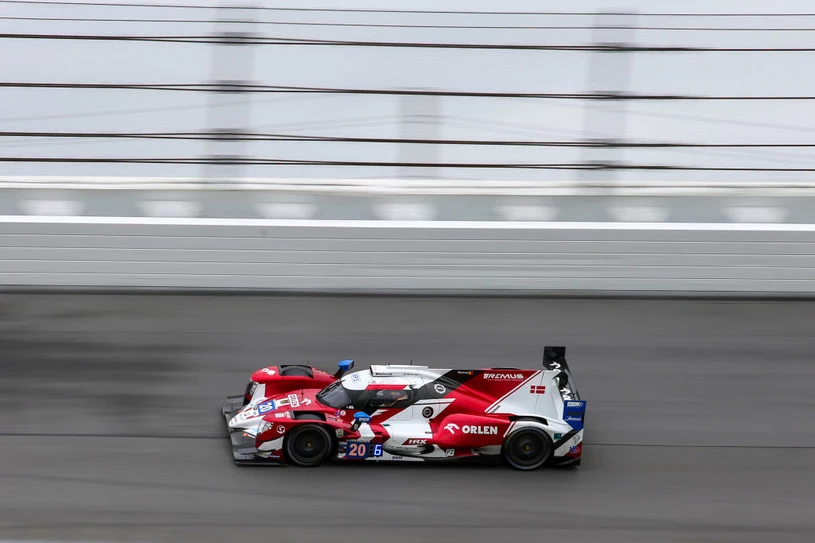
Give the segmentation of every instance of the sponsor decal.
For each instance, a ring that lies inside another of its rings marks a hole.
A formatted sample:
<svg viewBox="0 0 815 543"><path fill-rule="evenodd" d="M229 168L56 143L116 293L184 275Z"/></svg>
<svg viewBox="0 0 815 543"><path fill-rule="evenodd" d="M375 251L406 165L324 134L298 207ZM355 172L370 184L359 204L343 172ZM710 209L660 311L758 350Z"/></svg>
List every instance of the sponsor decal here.
<svg viewBox="0 0 815 543"><path fill-rule="evenodd" d="M546 388L545 386L532 385L530 389L530 393L533 394L545 394Z"/></svg>
<svg viewBox="0 0 815 543"><path fill-rule="evenodd" d="M424 407L422 411L422 416L425 418L430 418L432 417L434 412L432 408L430 407Z"/></svg>
<svg viewBox="0 0 815 543"><path fill-rule="evenodd" d="M445 450L445 454L447 457L451 457L455 456L455 449L447 449Z"/></svg>
<svg viewBox="0 0 815 543"><path fill-rule="evenodd" d="M276 374L276 371L272 369L268 368L264 368L261 370L263 373L267 373L270 376L272 376Z"/></svg>
<svg viewBox="0 0 815 543"><path fill-rule="evenodd" d="M475 373L475 371L469 370L460 370L456 371L456 374L461 375L474 375Z"/></svg>
<svg viewBox="0 0 815 543"><path fill-rule="evenodd" d="M344 416L346 415L346 411L345 410L341 410L340 412L340 416Z"/></svg>
<svg viewBox="0 0 815 543"><path fill-rule="evenodd" d="M282 413L277 413L275 414L275 418L288 418L289 416L289 412L280 412Z"/></svg>
<svg viewBox="0 0 815 543"><path fill-rule="evenodd" d="M351 375L351 381L354 382L359 382L361 379L359 373L355 373Z"/></svg>
<svg viewBox="0 0 815 543"><path fill-rule="evenodd" d="M444 429L449 431L451 434L455 434L456 431L460 429L460 428L457 424L453 423L448 423L444 428Z"/></svg>
<svg viewBox="0 0 815 543"><path fill-rule="evenodd" d="M289 401L289 405L293 408L296 408L300 406L300 403L297 395L295 394L289 394L287 397Z"/></svg>
<svg viewBox="0 0 815 543"><path fill-rule="evenodd" d="M301 403L304 405L310 405L312 402L313 401L307 398L304 398Z"/></svg>
<svg viewBox="0 0 815 543"><path fill-rule="evenodd" d="M336 430L335 428L335 433L336 437L340 438L344 435L344 431L343 429L337 428Z"/></svg>
<svg viewBox="0 0 815 543"><path fill-rule="evenodd" d="M392 455L391 458L393 460L402 460L403 458L403 456Z"/></svg>
<svg viewBox="0 0 815 543"><path fill-rule="evenodd" d="M438 383L434 385L434 390L439 394L445 394L446 390L445 386L439 383Z"/></svg>
<svg viewBox="0 0 815 543"><path fill-rule="evenodd" d="M563 420L569 424L574 430L581 430L583 427L583 422L585 414L586 404L585 400L571 400L564 403Z"/></svg>
<svg viewBox="0 0 815 543"><path fill-rule="evenodd" d="M490 435L498 435L498 426L488 426L468 425L464 425L461 430L465 434Z"/></svg>
<svg viewBox="0 0 815 543"><path fill-rule="evenodd" d="M427 439L425 438L410 438L404 442L404 445L426 445L427 443Z"/></svg>
<svg viewBox="0 0 815 543"><path fill-rule="evenodd" d="M562 439L563 435L562 433L554 433L554 438L555 440L559 440Z"/></svg>
<svg viewBox="0 0 815 543"><path fill-rule="evenodd" d="M263 414L272 411L276 409L276 405L274 400L270 400L270 401L259 404L257 408L259 414Z"/></svg>
<svg viewBox="0 0 815 543"><path fill-rule="evenodd" d="M346 445L346 458L359 459L364 459L370 456L375 457L380 457L383 455L382 444L372 444L367 442L349 441Z"/></svg>
<svg viewBox="0 0 815 543"><path fill-rule="evenodd" d="M521 373L484 373L483 375L485 380L523 380L525 376Z"/></svg>
<svg viewBox="0 0 815 543"><path fill-rule="evenodd" d="M285 433L285 428L283 425L279 425L276 429L277 433L281 434Z"/></svg>

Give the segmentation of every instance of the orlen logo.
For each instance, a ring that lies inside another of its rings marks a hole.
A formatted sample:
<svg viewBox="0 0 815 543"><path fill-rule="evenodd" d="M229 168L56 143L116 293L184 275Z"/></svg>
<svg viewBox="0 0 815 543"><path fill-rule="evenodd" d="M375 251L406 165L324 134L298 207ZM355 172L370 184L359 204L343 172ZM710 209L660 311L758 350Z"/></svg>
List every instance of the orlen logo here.
<svg viewBox="0 0 815 543"><path fill-rule="evenodd" d="M494 426L486 426L466 425L462 427L462 432L465 434L494 435L498 435L498 427Z"/></svg>
<svg viewBox="0 0 815 543"><path fill-rule="evenodd" d="M524 377L524 375L520 373L485 373L483 378L490 380L522 380Z"/></svg>
<svg viewBox="0 0 815 543"><path fill-rule="evenodd" d="M449 423L443 428L449 431L453 434L460 429L464 434L487 435L498 435L498 427L494 426L465 425L460 427L454 423Z"/></svg>

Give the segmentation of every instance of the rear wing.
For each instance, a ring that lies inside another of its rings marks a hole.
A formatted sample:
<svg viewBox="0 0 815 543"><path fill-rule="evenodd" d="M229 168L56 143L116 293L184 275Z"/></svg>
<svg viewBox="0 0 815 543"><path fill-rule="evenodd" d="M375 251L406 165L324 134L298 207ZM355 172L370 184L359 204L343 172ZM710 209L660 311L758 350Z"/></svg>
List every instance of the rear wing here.
<svg viewBox="0 0 815 543"><path fill-rule="evenodd" d="M543 353L543 365L545 369L552 371L559 371L555 378L558 384L561 396L564 401L569 400L581 400L565 356L566 347L546 346Z"/></svg>

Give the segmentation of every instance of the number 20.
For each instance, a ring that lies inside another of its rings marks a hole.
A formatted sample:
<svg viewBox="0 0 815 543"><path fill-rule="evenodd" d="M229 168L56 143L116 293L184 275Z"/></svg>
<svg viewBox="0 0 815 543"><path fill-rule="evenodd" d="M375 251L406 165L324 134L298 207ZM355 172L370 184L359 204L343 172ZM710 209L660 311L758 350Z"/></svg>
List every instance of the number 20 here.
<svg viewBox="0 0 815 543"><path fill-rule="evenodd" d="M347 455L350 457L363 458L367 456L367 443L350 443Z"/></svg>

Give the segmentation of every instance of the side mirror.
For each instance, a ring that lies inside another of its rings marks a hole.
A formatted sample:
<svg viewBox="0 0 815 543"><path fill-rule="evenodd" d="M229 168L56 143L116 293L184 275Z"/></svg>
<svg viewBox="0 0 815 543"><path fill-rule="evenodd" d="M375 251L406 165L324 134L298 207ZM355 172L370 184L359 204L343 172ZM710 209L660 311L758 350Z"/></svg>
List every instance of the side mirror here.
<svg viewBox="0 0 815 543"><path fill-rule="evenodd" d="M348 371L354 367L354 360L343 360L338 363L338 369L334 376L335 379L338 379L345 375Z"/></svg>
<svg viewBox="0 0 815 543"><path fill-rule="evenodd" d="M351 427L351 431L357 431L362 423L370 422L371 418L367 413L363 412L355 412L353 418L354 416L354 422Z"/></svg>

